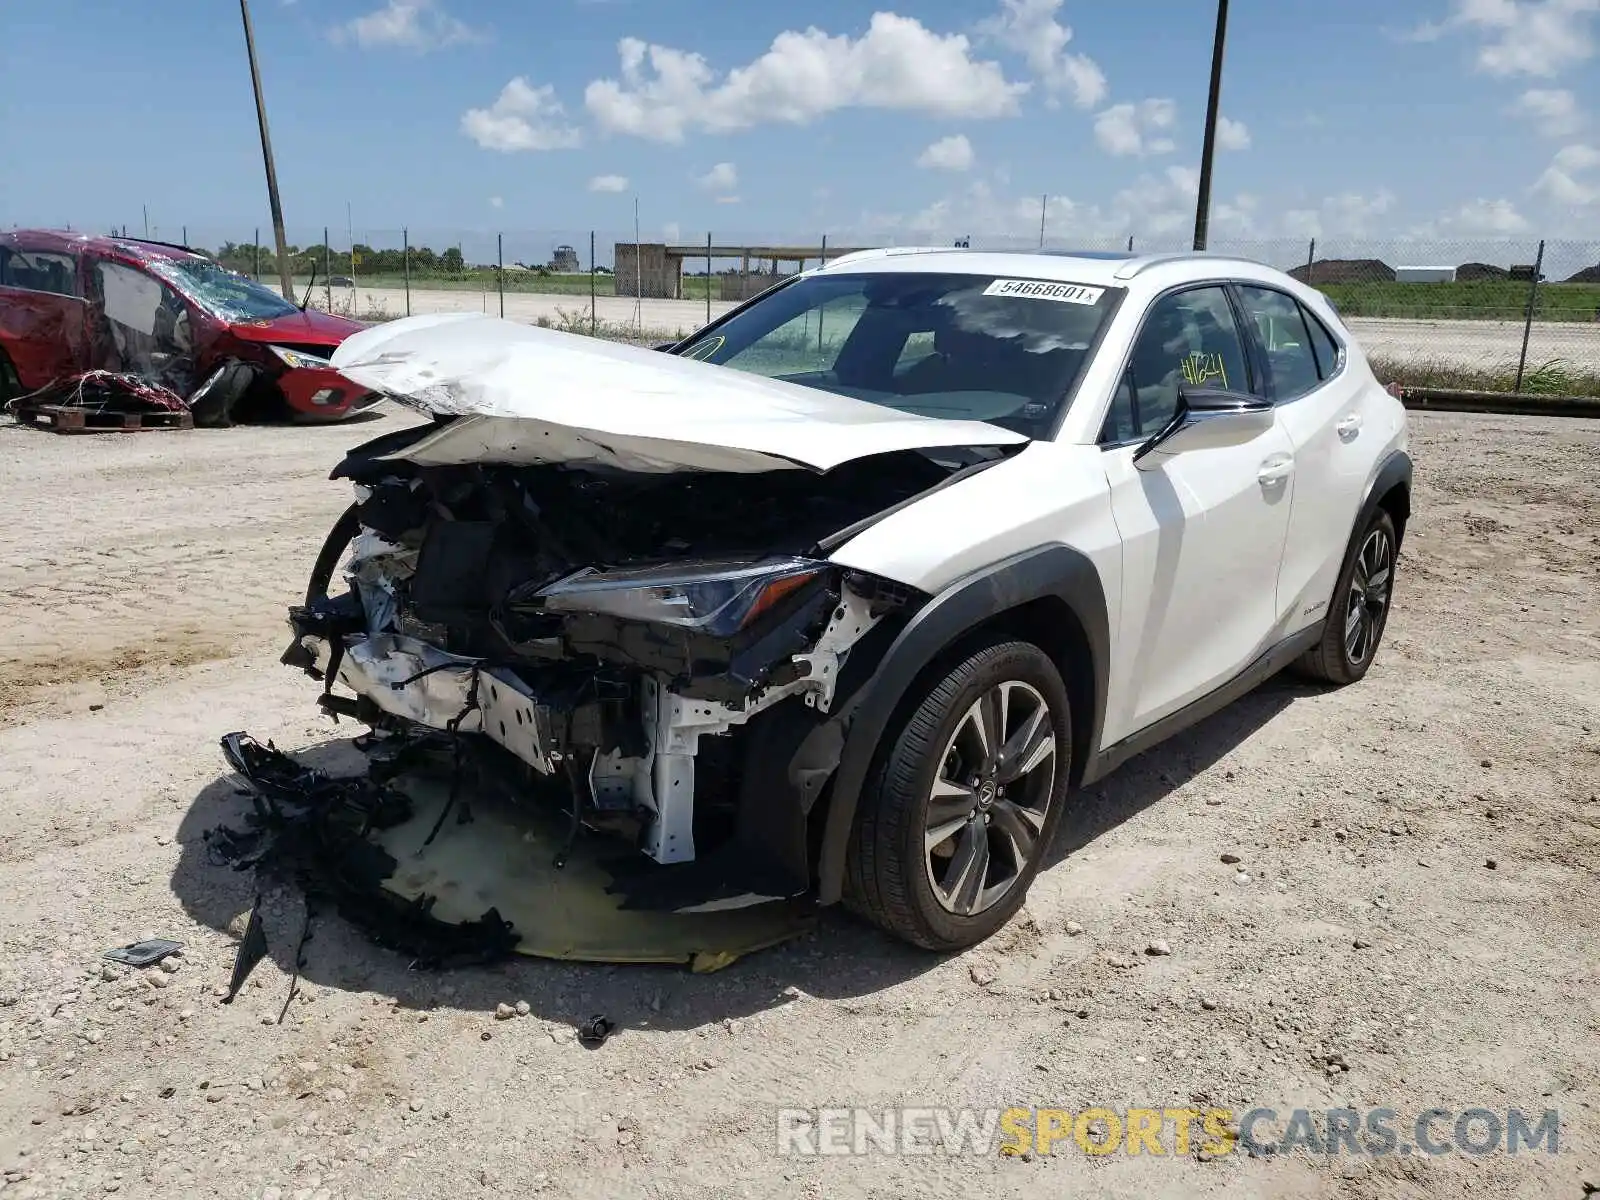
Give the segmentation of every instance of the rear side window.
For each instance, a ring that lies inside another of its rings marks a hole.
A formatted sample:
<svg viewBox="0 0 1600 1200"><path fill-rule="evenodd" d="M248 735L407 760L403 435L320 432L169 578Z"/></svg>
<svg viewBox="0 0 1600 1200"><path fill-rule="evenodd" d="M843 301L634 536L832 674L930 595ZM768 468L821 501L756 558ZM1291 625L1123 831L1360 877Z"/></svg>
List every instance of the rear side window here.
<svg viewBox="0 0 1600 1200"><path fill-rule="evenodd" d="M1339 370L1341 352L1339 345L1321 321L1310 311L1301 309L1310 332L1312 345L1315 351L1320 378L1326 380Z"/></svg>
<svg viewBox="0 0 1600 1200"><path fill-rule="evenodd" d="M76 259L68 254L46 251L35 251L9 247L0 247L0 286L10 287L65 296L78 296Z"/></svg>
<svg viewBox="0 0 1600 1200"><path fill-rule="evenodd" d="M1301 308L1295 299L1280 291L1240 284L1238 290L1245 312L1255 327L1258 341L1267 358L1277 401L1290 401L1318 387L1322 377L1319 373L1317 356L1312 346L1312 336Z"/></svg>

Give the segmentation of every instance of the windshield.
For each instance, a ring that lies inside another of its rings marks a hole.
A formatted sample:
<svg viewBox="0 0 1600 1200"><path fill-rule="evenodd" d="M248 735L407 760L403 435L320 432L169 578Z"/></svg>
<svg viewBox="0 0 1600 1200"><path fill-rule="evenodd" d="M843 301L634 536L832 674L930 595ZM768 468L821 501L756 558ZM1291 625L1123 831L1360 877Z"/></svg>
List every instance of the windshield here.
<svg viewBox="0 0 1600 1200"><path fill-rule="evenodd" d="M1087 359L1090 349L1120 290L1053 280L920 272L814 275L783 287L696 339L681 351L682 355L931 417L985 420L1032 437L1048 436Z"/></svg>
<svg viewBox="0 0 1600 1200"><path fill-rule="evenodd" d="M295 314L301 310L277 293L248 277L231 271L212 261L198 258L168 259L149 259L147 266L216 316L233 321L260 321Z"/></svg>

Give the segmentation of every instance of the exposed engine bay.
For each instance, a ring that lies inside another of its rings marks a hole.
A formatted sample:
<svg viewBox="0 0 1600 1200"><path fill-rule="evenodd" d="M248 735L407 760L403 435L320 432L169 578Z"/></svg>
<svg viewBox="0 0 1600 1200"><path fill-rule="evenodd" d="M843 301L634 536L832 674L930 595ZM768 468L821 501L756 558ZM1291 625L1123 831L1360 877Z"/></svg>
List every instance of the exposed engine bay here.
<svg viewBox="0 0 1600 1200"><path fill-rule="evenodd" d="M354 483L358 504L330 538L329 551L350 548L342 570L348 590L314 579L309 603L290 610L295 640L283 658L324 682L323 708L368 722L383 737L456 739L459 755L508 781L519 794L555 803L570 814L573 826L620 834L658 864L719 864L646 907L751 903L808 889L806 816L837 761L838 732L823 728L841 692L861 688L892 638L926 597L902 585L842 568L827 560L830 551L889 511L1004 458L1010 449L903 450L856 459L828 471L634 473L592 464L419 466L404 459L405 446L439 429L437 423L387 436L352 452L333 473ZM356 693L354 702L332 691L336 682Z"/></svg>

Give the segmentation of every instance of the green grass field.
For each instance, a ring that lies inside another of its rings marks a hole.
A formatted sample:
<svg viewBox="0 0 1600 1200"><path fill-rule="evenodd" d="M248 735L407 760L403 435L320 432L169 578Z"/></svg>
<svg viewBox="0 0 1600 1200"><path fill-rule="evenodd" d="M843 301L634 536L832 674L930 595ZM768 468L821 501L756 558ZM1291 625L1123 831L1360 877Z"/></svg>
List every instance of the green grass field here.
<svg viewBox="0 0 1600 1200"><path fill-rule="evenodd" d="M1329 297L1342 316L1427 319L1524 320L1530 288L1529 282L1505 281L1437 283L1393 283L1315 284ZM1595 322L1600 311L1600 284L1541 283L1534 318L1541 321Z"/></svg>

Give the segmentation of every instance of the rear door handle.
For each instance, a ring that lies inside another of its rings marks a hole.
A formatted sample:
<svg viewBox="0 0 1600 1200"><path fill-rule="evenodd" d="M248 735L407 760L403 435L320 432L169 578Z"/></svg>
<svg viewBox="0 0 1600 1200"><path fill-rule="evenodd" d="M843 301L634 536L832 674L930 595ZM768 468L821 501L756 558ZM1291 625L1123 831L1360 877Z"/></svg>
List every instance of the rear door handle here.
<svg viewBox="0 0 1600 1200"><path fill-rule="evenodd" d="M1359 413L1351 413L1336 424L1336 431L1341 438L1352 438L1358 435L1362 425L1362 419Z"/></svg>
<svg viewBox="0 0 1600 1200"><path fill-rule="evenodd" d="M1263 487L1272 487L1284 482L1293 472L1293 458L1286 454L1279 454L1268 458L1262 462L1258 472L1258 480Z"/></svg>

